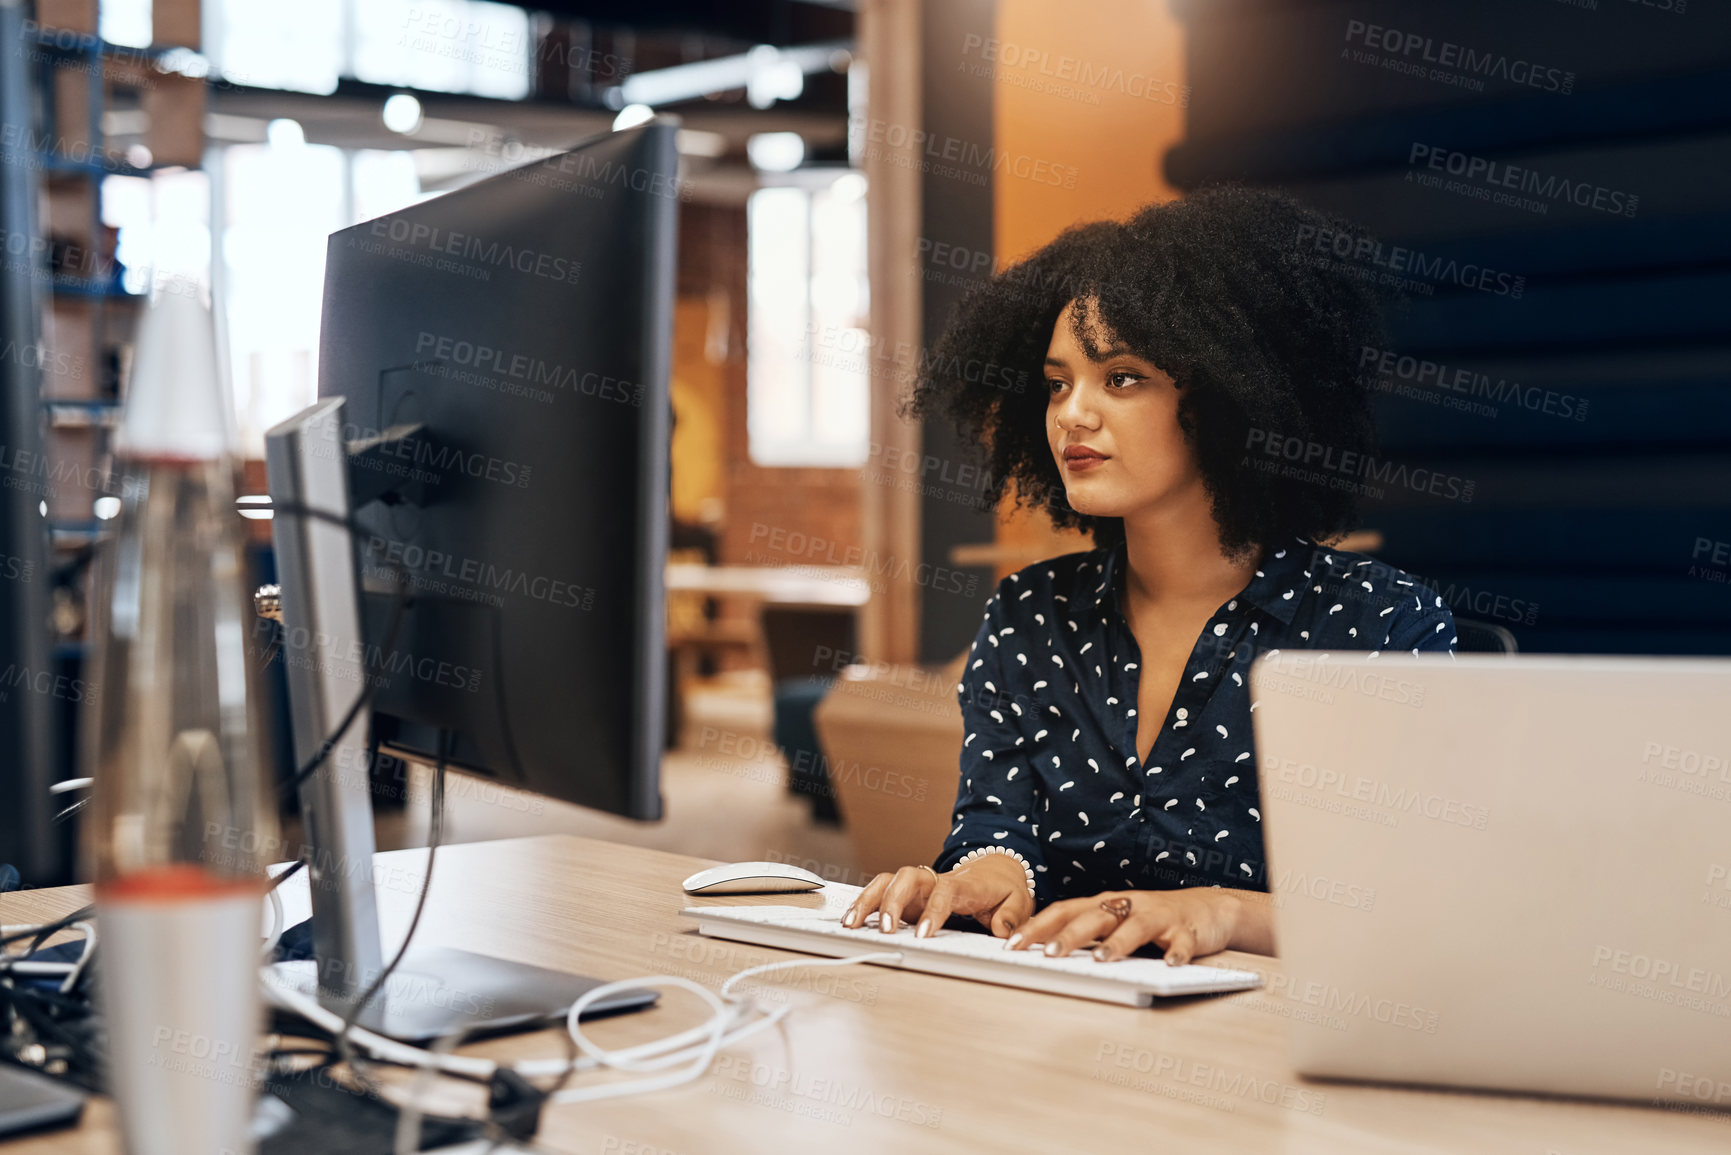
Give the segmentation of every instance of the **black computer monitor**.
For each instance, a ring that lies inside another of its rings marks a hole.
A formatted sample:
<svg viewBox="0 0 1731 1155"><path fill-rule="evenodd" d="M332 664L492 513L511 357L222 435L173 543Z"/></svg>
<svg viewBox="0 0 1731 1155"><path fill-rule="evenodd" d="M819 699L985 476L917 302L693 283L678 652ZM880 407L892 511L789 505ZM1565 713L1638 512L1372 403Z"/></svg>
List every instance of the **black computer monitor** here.
<svg viewBox="0 0 1731 1155"><path fill-rule="evenodd" d="M666 705L663 578L669 529L670 368L678 189L674 122L659 118L334 234L328 244L320 356L320 401L266 433L285 652L297 761L321 766L301 787L311 863L314 965L280 964L282 978L329 1009L354 1009L360 1023L399 1037L426 1038L454 1029L497 1030L558 1017L593 981L449 949L410 953L401 970L435 978L462 999L391 993L356 1007L383 967L372 873L372 822L361 728L385 750L460 767L575 803L641 819L660 818L659 769ZM627 991L592 1005L601 1012L647 1005L653 993ZM371 685L370 715L343 726L365 684Z"/></svg>
<svg viewBox="0 0 1731 1155"><path fill-rule="evenodd" d="M365 630L370 649L381 647L397 581L406 573L413 596L372 706L374 732L384 745L430 761L441 729L451 736L450 763L577 804L642 819L661 817L657 770L665 729L662 573L668 536L669 370L677 181L672 127L664 124L600 136L572 150L331 235L327 249L318 394L345 398L345 438L355 443L408 423L422 429L357 471L358 482L407 482L414 501L357 506Z"/></svg>

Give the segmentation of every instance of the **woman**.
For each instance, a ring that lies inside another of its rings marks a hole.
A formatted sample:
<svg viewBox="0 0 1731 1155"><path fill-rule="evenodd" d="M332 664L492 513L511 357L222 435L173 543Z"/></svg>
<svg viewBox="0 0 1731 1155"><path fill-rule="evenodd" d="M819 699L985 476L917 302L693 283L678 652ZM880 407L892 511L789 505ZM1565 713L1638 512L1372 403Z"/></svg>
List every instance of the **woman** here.
<svg viewBox="0 0 1731 1155"><path fill-rule="evenodd" d="M885 932L911 921L927 936L953 914L974 916L1010 947L1064 955L1092 943L1103 961L1155 944L1173 966L1225 948L1274 953L1247 681L1251 660L1270 649L1453 651L1453 615L1434 591L1367 557L1319 546L1356 523L1355 470L1371 450L1371 405L1355 370L1361 349L1382 347L1374 292L1340 268L1306 262L1299 240L1339 225L1276 193L1221 187L1143 210L1126 223L1102 222L1074 229L966 298L928 363L1025 367L1045 388L1018 394L928 370L912 395L912 412L944 411L989 450L994 502L1013 481L1019 502L1042 496L1057 525L1088 529L1099 548L1038 563L1004 579L989 600L958 689L965 729L953 829L933 864L877 875L843 919L856 928L874 914Z"/></svg>

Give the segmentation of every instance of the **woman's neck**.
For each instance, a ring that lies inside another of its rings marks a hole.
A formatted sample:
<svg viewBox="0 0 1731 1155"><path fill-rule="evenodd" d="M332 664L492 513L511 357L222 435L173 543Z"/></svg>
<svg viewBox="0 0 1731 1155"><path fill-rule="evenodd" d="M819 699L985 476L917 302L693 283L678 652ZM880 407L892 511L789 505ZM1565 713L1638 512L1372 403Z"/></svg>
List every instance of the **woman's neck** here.
<svg viewBox="0 0 1731 1155"><path fill-rule="evenodd" d="M1183 508L1149 511L1125 520L1126 592L1133 605L1154 609L1209 601L1211 609L1247 585L1259 565L1264 551L1258 546L1238 560L1228 559L1222 552L1218 524L1207 504L1189 503Z"/></svg>

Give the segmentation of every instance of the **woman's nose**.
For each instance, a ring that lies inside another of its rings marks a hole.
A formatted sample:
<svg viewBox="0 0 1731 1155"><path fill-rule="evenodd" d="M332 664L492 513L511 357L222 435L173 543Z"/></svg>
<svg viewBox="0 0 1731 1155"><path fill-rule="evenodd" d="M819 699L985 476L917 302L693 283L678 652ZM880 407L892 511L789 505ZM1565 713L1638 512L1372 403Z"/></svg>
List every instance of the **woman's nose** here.
<svg viewBox="0 0 1731 1155"><path fill-rule="evenodd" d="M1060 427L1089 426L1094 422L1095 416L1093 401L1090 392L1080 387L1072 387L1059 403L1057 410L1057 420Z"/></svg>

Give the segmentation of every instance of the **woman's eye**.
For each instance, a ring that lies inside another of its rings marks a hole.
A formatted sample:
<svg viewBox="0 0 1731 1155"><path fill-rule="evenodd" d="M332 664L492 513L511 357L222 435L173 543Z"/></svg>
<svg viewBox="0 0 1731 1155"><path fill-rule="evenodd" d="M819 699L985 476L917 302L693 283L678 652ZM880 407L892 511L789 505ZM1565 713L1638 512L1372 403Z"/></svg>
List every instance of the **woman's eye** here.
<svg viewBox="0 0 1731 1155"><path fill-rule="evenodd" d="M1049 392L1054 392L1064 387L1067 383L1061 380L1048 378L1046 382L1047 383Z"/></svg>
<svg viewBox="0 0 1731 1155"><path fill-rule="evenodd" d="M1108 382L1116 387L1123 388L1144 379L1140 376L1129 372L1121 371L1109 375Z"/></svg>

